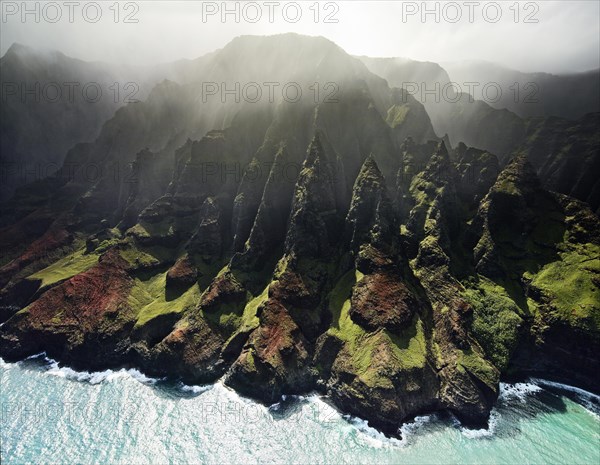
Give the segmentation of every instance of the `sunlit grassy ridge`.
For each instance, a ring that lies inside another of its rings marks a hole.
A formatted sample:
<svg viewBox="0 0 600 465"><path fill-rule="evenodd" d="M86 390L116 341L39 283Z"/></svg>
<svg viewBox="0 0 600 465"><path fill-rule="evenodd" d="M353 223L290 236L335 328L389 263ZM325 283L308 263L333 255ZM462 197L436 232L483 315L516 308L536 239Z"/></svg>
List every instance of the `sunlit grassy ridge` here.
<svg viewBox="0 0 600 465"><path fill-rule="evenodd" d="M184 292L176 297L171 299L168 298L166 288L166 273L159 273L145 280L136 277L129 297L128 302L132 308L140 309L137 317L136 326L141 326L145 324L149 321L161 315L170 314L178 314L195 306L200 295L200 291L197 285L194 285Z"/></svg>
<svg viewBox="0 0 600 465"><path fill-rule="evenodd" d="M49 266L29 276L29 279L34 280L41 279L41 287L49 286L70 278L89 269L98 262L98 255L94 253L86 253L85 248L82 248L74 252L55 262Z"/></svg>
<svg viewBox="0 0 600 465"><path fill-rule="evenodd" d="M389 108L387 114L386 122L393 128L402 124L404 121L411 108L407 103L403 105L395 105Z"/></svg>
<svg viewBox="0 0 600 465"><path fill-rule="evenodd" d="M591 330L600 331L600 292L594 278L600 275L600 246L588 243L579 245L568 251L559 253L561 259L545 265L537 274L533 275L531 284L541 291L549 301L554 310L553 314L575 326L584 327Z"/></svg>

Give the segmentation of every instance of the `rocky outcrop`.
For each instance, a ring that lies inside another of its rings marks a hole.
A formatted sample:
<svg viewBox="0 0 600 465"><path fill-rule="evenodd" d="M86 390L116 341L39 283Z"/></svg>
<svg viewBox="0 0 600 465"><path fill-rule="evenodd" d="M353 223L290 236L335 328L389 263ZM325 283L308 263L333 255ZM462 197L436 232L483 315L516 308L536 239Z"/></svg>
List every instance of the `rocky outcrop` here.
<svg viewBox="0 0 600 465"><path fill-rule="evenodd" d="M497 396L499 371L486 360L479 345L469 332L469 325L472 309L468 301L461 297L464 288L451 271L455 266L451 257L456 257L460 251L458 244L458 225L459 199L455 187L459 177L443 142L430 160L425 170L414 179L411 187L418 201L410 216L408 226L412 239L420 238L417 255L411 265L431 304L434 333L433 340L439 349L439 355L435 361L439 371L440 388L439 401L464 421L473 424L485 423L491 407Z"/></svg>
<svg viewBox="0 0 600 465"><path fill-rule="evenodd" d="M501 256L506 255L516 259L526 258L528 251L528 244L529 238L540 221L553 221L546 214L557 208L556 202L550 194L542 190L539 180L532 166L522 156L513 160L502 172L486 197L481 203L475 224L482 229L481 238L474 250L474 255L477 269L483 274L491 278L502 277L506 275L506 270L502 269ZM547 211L538 211L538 204L542 208ZM560 235L560 230L555 232Z"/></svg>
<svg viewBox="0 0 600 465"><path fill-rule="evenodd" d="M340 220L337 208L335 187L333 173L318 136L315 136L309 148L308 154L298 178L296 188L292 199L291 212L285 245L286 254L315 258L329 255L336 238L334 233L339 229Z"/></svg>
<svg viewBox="0 0 600 465"><path fill-rule="evenodd" d="M489 352L498 349L497 341L504 341L499 347L506 353L505 358L512 361L515 372L549 376L565 381L570 380L593 390L597 379L597 368L600 361L596 355L600 341L598 335L600 308L598 304L598 267L593 264L598 251L600 223L587 205L568 197L543 190L533 167L522 157L516 157L500 174L496 182L482 202L473 226L479 233L480 240L474 250L474 260L479 273L500 286L496 291L504 292L512 298L494 301L495 311L502 315L503 327L494 340L483 336ZM485 332L495 325L481 311L474 321L480 331ZM510 320L521 319L529 329L520 328L518 332L506 324ZM491 294L489 287L482 295Z"/></svg>
<svg viewBox="0 0 600 465"><path fill-rule="evenodd" d="M187 288L194 284L197 280L198 274L196 269L190 260L189 256L185 255L177 260L177 261L168 271L166 277L166 288L176 288L180 287Z"/></svg>
<svg viewBox="0 0 600 465"><path fill-rule="evenodd" d="M127 272L128 263L115 251L110 251L100 257L98 264L87 271L77 275L48 291L8 321L3 331L2 356L10 360L19 359L26 353L32 354L44 351L50 356L59 358L79 368L100 366L122 360L127 344L128 331L131 327L135 311L128 306L127 299L133 283Z"/></svg>
<svg viewBox="0 0 600 465"><path fill-rule="evenodd" d="M250 334L247 344L227 375L226 382L237 389L268 401L274 401L284 392L301 392L314 383L314 373L310 370L311 355L316 337L322 332L325 319L320 307L328 277L326 267L327 259L334 251L335 238L334 233L340 219L336 207L336 192L327 158L317 133L310 145L292 196L290 218L286 235L284 253L273 281L269 287L268 298L258 309L258 327Z"/></svg>
<svg viewBox="0 0 600 465"><path fill-rule="evenodd" d="M386 183L373 157L369 155L365 161L356 179L350 208L346 218L346 237L350 248L353 252L358 253L360 246L365 243L369 243L390 253L394 243L394 235L393 231L395 223L391 203L388 196Z"/></svg>
<svg viewBox="0 0 600 465"><path fill-rule="evenodd" d="M353 321L368 330L374 330L378 328L384 328L393 332L399 332L411 323L419 304L406 285L402 283L401 277L390 273L374 273L368 275L356 284L353 290L349 314Z"/></svg>
<svg viewBox="0 0 600 465"><path fill-rule="evenodd" d="M282 175L284 166L291 161L285 147L281 147L276 153L262 194L262 198L255 217L253 225L244 250L233 258L233 263L248 268L256 267L258 263L266 259L274 248L278 247L284 241L286 228L292 196L293 185Z"/></svg>

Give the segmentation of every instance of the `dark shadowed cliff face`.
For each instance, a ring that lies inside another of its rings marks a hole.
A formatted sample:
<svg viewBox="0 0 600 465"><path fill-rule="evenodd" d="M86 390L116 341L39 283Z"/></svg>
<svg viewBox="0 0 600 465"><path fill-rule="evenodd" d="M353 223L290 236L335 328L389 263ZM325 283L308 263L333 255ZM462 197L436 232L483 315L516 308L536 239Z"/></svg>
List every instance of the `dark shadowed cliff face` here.
<svg viewBox="0 0 600 465"><path fill-rule="evenodd" d="M501 98L490 99L489 104L497 109L506 108L523 118L534 117L547 117L551 116L575 120L581 118L586 114L600 111L600 69L577 73L552 74L540 72L536 73L524 73L495 64L483 61L444 63L444 68L449 74L454 82L461 83L471 82L488 83L497 83L503 91ZM484 99L483 85L477 87L474 97L479 100ZM516 99L515 89L521 89L526 95L519 94Z"/></svg>
<svg viewBox="0 0 600 465"><path fill-rule="evenodd" d="M557 118L537 119L528 120L526 137L515 152L526 157L535 168L544 185L547 189L566 194L587 202L597 214L600 210L600 182L597 175L600 170L600 135L598 129L600 125L600 113L591 113L574 122Z"/></svg>
<svg viewBox="0 0 600 465"><path fill-rule="evenodd" d="M359 415L386 432L397 434L399 423L425 411L449 410L468 425L484 425L497 395L501 375L542 374L597 390L599 324L598 267L600 224L585 203L545 190L530 163L518 156L501 171L495 155L460 143L453 151L437 139L421 104L388 88L387 84L327 40L292 35L274 38L238 38L218 54L213 76L220 76L229 62L248 67L251 79L261 79L261 68L279 72L279 78L310 82L316 78L340 82L337 103L313 102L312 97L293 102L197 106L198 85L163 82L155 88L146 101L120 109L104 126L96 142L75 146L68 156L106 167L97 180L63 173L20 190L18 200L4 207L0 240L3 251L0 273L0 355L11 361L42 351L77 368L94 369L124 365L138 367L150 374L178 377L189 383L208 383L220 378L241 393L272 403L283 395L321 389L343 410ZM306 61L301 77L276 66L287 53ZM251 53L261 57L259 65L234 60ZM126 160L127 170L114 174Z"/></svg>
<svg viewBox="0 0 600 465"><path fill-rule="evenodd" d="M20 44L13 44L0 59L0 80L2 87L0 117L0 149L3 174L3 181L0 187L0 200L6 201L18 187L49 176L60 168L69 149L77 143L93 141L98 135L104 123L122 106L134 101L146 99L151 89L166 75L185 76L175 63L167 67L175 72L169 73L161 67L148 68L84 61L71 58L57 51L39 51Z"/></svg>
<svg viewBox="0 0 600 465"><path fill-rule="evenodd" d="M497 155L503 165L516 155L525 155L533 165L545 188L575 197L588 203L597 214L600 204L600 192L596 174L600 169L600 142L598 134L600 70L575 75L555 76L543 73L533 74L519 73L486 63L456 65L450 68L450 75L438 64L397 58L377 58L359 57L370 70L386 79L390 86L404 89L424 105L437 134L447 134L454 147L460 143L486 150ZM500 87L502 97L497 101L483 98L481 91L487 83ZM477 83L474 96L466 93L455 94L452 85L457 85L457 90L466 90L464 83ZM535 91L535 96L515 98L514 86Z"/></svg>

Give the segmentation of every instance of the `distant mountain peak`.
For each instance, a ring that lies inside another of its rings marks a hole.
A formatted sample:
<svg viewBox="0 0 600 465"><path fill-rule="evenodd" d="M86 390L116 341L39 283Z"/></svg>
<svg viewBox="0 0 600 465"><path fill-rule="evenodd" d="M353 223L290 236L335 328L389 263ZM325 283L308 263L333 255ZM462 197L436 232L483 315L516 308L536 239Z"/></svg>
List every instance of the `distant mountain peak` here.
<svg viewBox="0 0 600 465"><path fill-rule="evenodd" d="M4 56L15 55L20 55L26 53L31 53L35 50L34 49L24 44L16 42L14 42L7 50Z"/></svg>

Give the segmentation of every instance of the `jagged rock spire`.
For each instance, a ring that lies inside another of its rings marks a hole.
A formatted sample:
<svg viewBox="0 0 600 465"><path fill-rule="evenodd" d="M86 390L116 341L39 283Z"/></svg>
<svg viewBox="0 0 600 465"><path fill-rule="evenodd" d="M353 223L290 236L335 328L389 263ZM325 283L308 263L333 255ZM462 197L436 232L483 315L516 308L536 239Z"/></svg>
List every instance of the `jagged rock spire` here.
<svg viewBox="0 0 600 465"><path fill-rule="evenodd" d="M292 203L292 208L285 246L286 252L300 255L317 257L327 252L332 244L336 239L336 230L339 225L336 198L336 193L331 165L327 161L327 157L324 151L317 132L310 144L307 155L295 187Z"/></svg>
<svg viewBox="0 0 600 465"><path fill-rule="evenodd" d="M516 155L500 173L492 189L495 191L511 191L514 193L518 192L522 194L530 194L537 190L541 189L541 184L534 168L524 155Z"/></svg>
<svg viewBox="0 0 600 465"><path fill-rule="evenodd" d="M393 216L391 205L387 192L385 180L372 153L365 159L354 185L350 209L346 218L346 239L350 244L351 249L356 252L363 243L376 243L380 245L390 239L391 227Z"/></svg>

